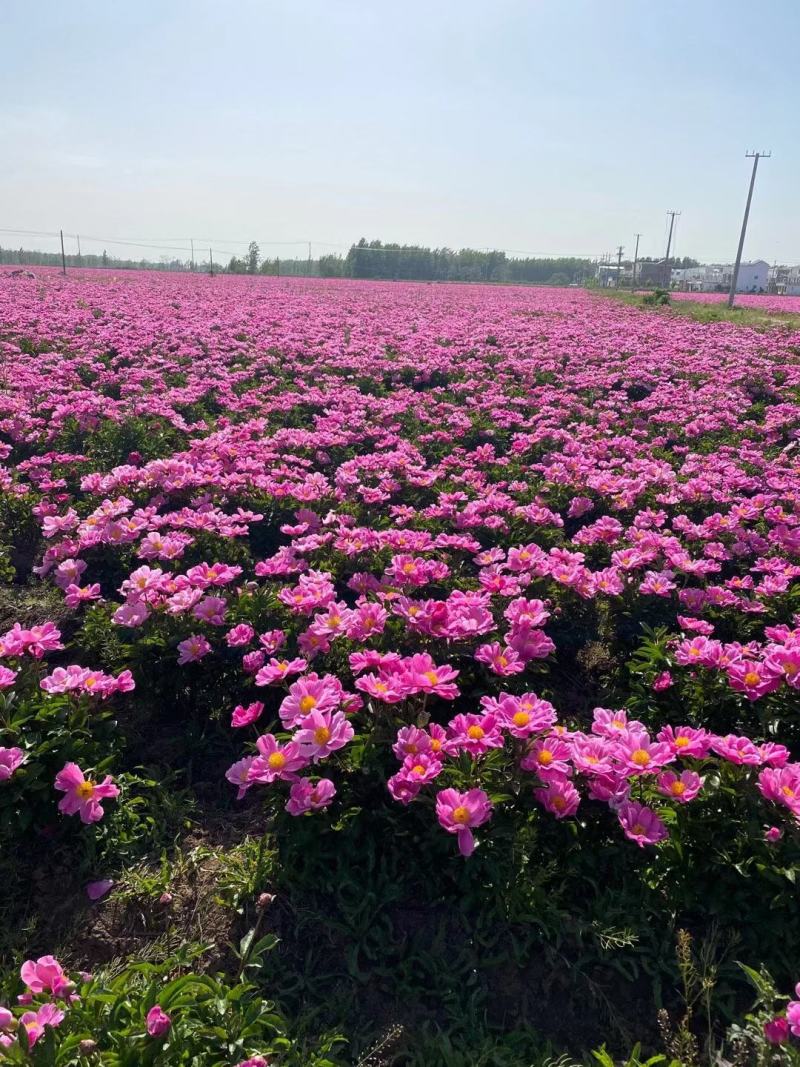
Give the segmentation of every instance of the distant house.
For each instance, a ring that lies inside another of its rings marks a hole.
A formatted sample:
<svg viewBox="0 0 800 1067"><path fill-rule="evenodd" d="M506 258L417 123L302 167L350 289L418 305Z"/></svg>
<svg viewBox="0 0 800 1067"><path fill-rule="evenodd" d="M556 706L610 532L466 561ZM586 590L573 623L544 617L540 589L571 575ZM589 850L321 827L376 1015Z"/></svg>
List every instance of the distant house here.
<svg viewBox="0 0 800 1067"><path fill-rule="evenodd" d="M737 292L749 293L767 292L769 277L769 264L762 260L748 262L741 262L737 282ZM724 286L729 288L733 273L733 265L724 267Z"/></svg>
<svg viewBox="0 0 800 1067"><path fill-rule="evenodd" d="M733 264L724 265L714 264L694 268L678 269L671 271L671 283L673 287L689 291L704 292L725 291L730 288L734 268ZM737 282L737 292L746 293L766 292L770 281L770 267L765 261L760 260L749 262L741 262Z"/></svg>
<svg viewBox="0 0 800 1067"><path fill-rule="evenodd" d="M775 266L770 273L770 291L783 295L800 296L800 265L788 266Z"/></svg>

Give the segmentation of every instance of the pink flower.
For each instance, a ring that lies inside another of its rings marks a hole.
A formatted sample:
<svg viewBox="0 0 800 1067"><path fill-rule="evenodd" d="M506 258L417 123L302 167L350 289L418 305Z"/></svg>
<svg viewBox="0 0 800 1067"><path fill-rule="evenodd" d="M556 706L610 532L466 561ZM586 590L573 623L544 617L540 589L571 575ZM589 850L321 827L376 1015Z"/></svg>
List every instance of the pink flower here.
<svg viewBox="0 0 800 1067"><path fill-rule="evenodd" d="M789 1039L789 1023L785 1017L777 1016L769 1021L764 1023L763 1028L764 1034L767 1040L771 1044L783 1044Z"/></svg>
<svg viewBox="0 0 800 1067"><path fill-rule="evenodd" d="M408 756L413 756L430 751L431 743L430 735L420 728L412 725L399 728L395 742L392 748L398 759L403 760Z"/></svg>
<svg viewBox="0 0 800 1067"><path fill-rule="evenodd" d="M13 685L17 676L18 672L4 666L0 666L0 690L6 689Z"/></svg>
<svg viewBox="0 0 800 1067"><path fill-rule="evenodd" d="M255 678L255 684L260 687L284 680L291 675L302 673L308 667L308 663L305 659L297 657L291 660L278 660L274 658L270 659L268 663L259 670Z"/></svg>
<svg viewBox="0 0 800 1067"><path fill-rule="evenodd" d="M546 778L552 775L559 776L567 776L570 771L570 748L566 742L555 736L549 736L536 741L522 759L520 765L523 770L536 772L540 778Z"/></svg>
<svg viewBox="0 0 800 1067"><path fill-rule="evenodd" d="M246 623L242 623L233 627L226 633L225 638L227 645L232 648L246 646L252 641L255 635L255 631L253 627Z"/></svg>
<svg viewBox="0 0 800 1067"><path fill-rule="evenodd" d="M313 785L307 778L302 778L293 783L290 789L290 795L286 805L286 811L293 816L298 816L310 811L321 810L329 805L336 793L335 785L330 779L324 778L320 779Z"/></svg>
<svg viewBox="0 0 800 1067"><path fill-rule="evenodd" d="M553 705L530 692L517 697L506 695L502 696L497 707L497 718L500 725L514 737L525 738L552 728L556 720L556 713Z"/></svg>
<svg viewBox="0 0 800 1067"><path fill-rule="evenodd" d="M296 776L296 772L304 768L308 761L297 742L291 741L284 745L280 744L273 734L265 734L258 738L256 745L259 753L249 769L248 780L252 782L270 783L276 779L293 780Z"/></svg>
<svg viewBox="0 0 800 1067"><path fill-rule="evenodd" d="M711 745L714 752L731 762L738 765L758 765L762 763L762 755L757 746L746 737L730 734L723 737L713 737Z"/></svg>
<svg viewBox="0 0 800 1067"><path fill-rule="evenodd" d="M782 829L773 825L764 832L764 838L767 843L771 844L775 844L783 838L784 833Z"/></svg>
<svg viewBox="0 0 800 1067"><path fill-rule="evenodd" d="M676 800L681 803L687 803L696 797L701 790L704 780L699 775L692 771L684 771L679 775L671 771L665 771L657 777L657 789L663 795Z"/></svg>
<svg viewBox="0 0 800 1067"><path fill-rule="evenodd" d="M269 1067L270 1061L261 1056L255 1056L239 1063L236 1067Z"/></svg>
<svg viewBox="0 0 800 1067"><path fill-rule="evenodd" d="M782 805L790 810L795 817L800 818L800 764L792 763L780 768L767 767L758 774L757 788L766 799Z"/></svg>
<svg viewBox="0 0 800 1067"><path fill-rule="evenodd" d="M482 644L477 648L474 659L488 666L493 673L506 676L522 672L525 668L525 663L514 649L497 643Z"/></svg>
<svg viewBox="0 0 800 1067"><path fill-rule="evenodd" d="M94 902L106 895L111 889L115 883L113 879L104 879L88 883L86 887L86 892L90 901Z"/></svg>
<svg viewBox="0 0 800 1067"><path fill-rule="evenodd" d="M29 960L24 963L20 970L20 977L25 984L28 992L32 994L51 993L56 996L63 996L74 990L74 984L70 982L62 967L54 957L49 955L41 957L35 961Z"/></svg>
<svg viewBox="0 0 800 1067"><path fill-rule="evenodd" d="M492 715L461 714L454 717L447 726L449 737L445 747L448 754L456 754L463 751L474 757L483 755L493 748L502 748L504 742L497 719Z"/></svg>
<svg viewBox="0 0 800 1067"><path fill-rule="evenodd" d="M65 793L58 805L59 811L67 815L79 814L83 824L90 824L101 820L104 813L100 801L104 799L118 797L119 788L114 784L111 776L107 775L103 781L98 783L86 778L78 765L74 763L67 763L57 775L54 783L56 789Z"/></svg>
<svg viewBox="0 0 800 1067"><path fill-rule="evenodd" d="M0 746L0 782L9 780L13 774L25 761L27 757L23 750L17 747L7 748Z"/></svg>
<svg viewBox="0 0 800 1067"><path fill-rule="evenodd" d="M647 844L656 844L668 836L667 830L660 818L652 809L633 801L626 801L620 805L617 814L626 837L634 841L641 847Z"/></svg>
<svg viewBox="0 0 800 1067"><path fill-rule="evenodd" d="M302 719L314 711L322 712L334 710L341 703L341 687L338 680L329 675L320 678L315 672L300 678L290 686L288 696L284 698L279 709L279 715L284 726L289 729L299 724Z"/></svg>
<svg viewBox="0 0 800 1067"><path fill-rule="evenodd" d="M619 758L626 769L635 774L649 774L654 773L661 767L673 761L675 757L669 745L664 742L652 742L646 731L639 729L630 729L621 737L619 745Z"/></svg>
<svg viewBox="0 0 800 1067"><path fill-rule="evenodd" d="M654 679L652 683L652 689L656 692L660 692L669 688L674 684L672 676L669 670L666 670L659 673Z"/></svg>
<svg viewBox="0 0 800 1067"><path fill-rule="evenodd" d="M580 801L580 795L575 787L567 777L553 773L547 776L544 786L534 790L534 796L543 807L558 819L564 818L572 815L577 811Z"/></svg>
<svg viewBox="0 0 800 1067"><path fill-rule="evenodd" d="M214 626L220 626L225 625L225 616L227 608L227 602L225 598L212 596L205 596L192 608L192 616L198 620Z"/></svg>
<svg viewBox="0 0 800 1067"><path fill-rule="evenodd" d="M226 780L232 784L238 786L237 800L241 800L253 783L249 777L249 773L256 757L252 756L247 756L230 766L225 773Z"/></svg>
<svg viewBox="0 0 800 1067"><path fill-rule="evenodd" d="M29 1047L33 1047L43 1034L46 1026L57 1027L63 1020L66 1012L52 1004L48 1003L39 1007L36 1012L30 1011L23 1014L19 1020L19 1025L25 1029Z"/></svg>
<svg viewBox="0 0 800 1067"><path fill-rule="evenodd" d="M800 1037L800 1000L789 1001L787 1006L786 1017L792 1034L797 1037ZM795 988L795 995L800 998L800 982Z"/></svg>
<svg viewBox="0 0 800 1067"><path fill-rule="evenodd" d="M160 1005L156 1004L148 1012L146 1018L146 1028L149 1036L157 1038L163 1036L169 1031L172 1022L170 1016L161 1009Z"/></svg>
<svg viewBox="0 0 800 1067"><path fill-rule="evenodd" d="M187 663L199 661L211 651L211 646L207 639L201 635L193 635L179 643L177 647L179 652L178 664L183 665Z"/></svg>
<svg viewBox="0 0 800 1067"><path fill-rule="evenodd" d="M343 712L335 712L314 710L299 722L300 728L292 739L297 742L303 755L315 763L346 745L354 737L354 731Z"/></svg>
<svg viewBox="0 0 800 1067"><path fill-rule="evenodd" d="M457 834L459 850L463 856L470 856L476 846L471 828L480 826L491 817L492 807L487 795L483 790L475 788L463 793L451 788L439 791L436 801L436 813L440 825L449 832Z"/></svg>
<svg viewBox="0 0 800 1067"><path fill-rule="evenodd" d="M688 756L701 759L706 757L711 747L711 736L707 731L686 726L678 727L666 726L660 730L656 737L658 741L668 744L676 756L686 757Z"/></svg>
<svg viewBox="0 0 800 1067"><path fill-rule="evenodd" d="M235 728L241 728L249 725L257 721L260 717L264 710L264 704L258 701L255 701L246 706L238 705L233 710L231 721L231 726Z"/></svg>

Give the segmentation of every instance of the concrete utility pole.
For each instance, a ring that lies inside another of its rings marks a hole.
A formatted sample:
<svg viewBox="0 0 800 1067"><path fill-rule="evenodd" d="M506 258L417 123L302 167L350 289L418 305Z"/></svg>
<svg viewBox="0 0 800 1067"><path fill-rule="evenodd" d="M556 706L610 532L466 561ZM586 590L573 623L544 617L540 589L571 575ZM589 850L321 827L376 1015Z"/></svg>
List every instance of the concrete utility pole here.
<svg viewBox="0 0 800 1067"><path fill-rule="evenodd" d="M62 261L62 272L65 277L66 275L66 264L64 247L63 230L60 230L61 255Z"/></svg>
<svg viewBox="0 0 800 1067"><path fill-rule="evenodd" d="M308 245L308 274L310 277L311 273L312 253L311 247L311 243L309 240Z"/></svg>
<svg viewBox="0 0 800 1067"><path fill-rule="evenodd" d="M190 270L193 272L195 269L195 264L194 247L193 238L190 238L191 250L191 261Z"/></svg>
<svg viewBox="0 0 800 1067"><path fill-rule="evenodd" d="M210 274L212 277L214 274L213 255L212 250L210 247L209 250Z"/></svg>
<svg viewBox="0 0 800 1067"><path fill-rule="evenodd" d="M675 217L680 215L680 212L674 211L669 211L670 218L670 222L665 259L665 288L669 289L671 282L671 275L669 261Z"/></svg>
<svg viewBox="0 0 800 1067"><path fill-rule="evenodd" d="M619 245L617 253L618 261L618 268L616 285L618 289L621 283L622 255L624 250L624 246Z"/></svg>
<svg viewBox="0 0 800 1067"><path fill-rule="evenodd" d="M631 288L632 293L635 289L636 277L636 271L638 260L638 253L639 241L641 234L636 232L635 236L636 240L634 258L632 271Z"/></svg>
<svg viewBox="0 0 800 1067"><path fill-rule="evenodd" d="M733 308L738 278L750 209L759 158L771 158L771 152L747 152L745 157L754 159L749 188L740 236L727 304L728 308Z"/></svg>

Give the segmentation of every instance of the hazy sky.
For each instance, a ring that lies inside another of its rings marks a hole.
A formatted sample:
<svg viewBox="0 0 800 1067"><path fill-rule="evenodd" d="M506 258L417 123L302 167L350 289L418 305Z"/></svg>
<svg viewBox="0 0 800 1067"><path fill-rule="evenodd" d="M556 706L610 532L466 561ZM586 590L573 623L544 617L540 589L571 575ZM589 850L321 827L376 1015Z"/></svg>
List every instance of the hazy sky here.
<svg viewBox="0 0 800 1067"><path fill-rule="evenodd" d="M601 254L621 243L631 252L634 231L642 231L641 254L663 255L666 209L680 209L676 254L728 260L734 255L749 176L746 148L772 148L773 158L760 164L745 257L800 263L800 0L675 0L663 4L641 0L344 0L0 0L0 228L79 232L84 251L127 252L109 237L177 244L190 235L229 252L251 238L287 257L294 246L265 243L313 240L315 255L365 236L435 245L493 247L549 254ZM34 246L36 239L0 233L0 244ZM126 250L156 258L159 250Z"/></svg>

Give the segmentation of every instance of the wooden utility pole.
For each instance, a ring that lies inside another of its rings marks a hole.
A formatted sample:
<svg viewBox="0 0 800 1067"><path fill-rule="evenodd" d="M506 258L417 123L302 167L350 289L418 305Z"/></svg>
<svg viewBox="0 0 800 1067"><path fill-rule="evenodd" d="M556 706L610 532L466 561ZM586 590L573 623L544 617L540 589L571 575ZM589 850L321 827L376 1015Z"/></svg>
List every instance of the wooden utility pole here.
<svg viewBox="0 0 800 1067"><path fill-rule="evenodd" d="M737 252L727 304L728 308L732 308L734 304L737 283L752 198L759 158L770 158L772 152L746 152L746 158L754 158L753 166Z"/></svg>
<svg viewBox="0 0 800 1067"><path fill-rule="evenodd" d="M214 274L213 255L211 247L209 249L210 273L212 277Z"/></svg>
<svg viewBox="0 0 800 1067"><path fill-rule="evenodd" d="M673 234L674 222L676 216L680 215L680 212L674 211L669 211L670 218L670 222L665 259L665 288L669 290L671 282L671 273L669 264L669 260Z"/></svg>
<svg viewBox="0 0 800 1067"><path fill-rule="evenodd" d="M622 255L624 250L624 246L619 245L617 254L618 258L618 269L616 283L617 288L620 288L621 279L622 259Z"/></svg>
<svg viewBox="0 0 800 1067"><path fill-rule="evenodd" d="M639 241L641 234L636 232L635 236L636 240L634 258L632 271L631 288L632 293L635 289L636 277L636 271L638 260L638 253Z"/></svg>
<svg viewBox="0 0 800 1067"><path fill-rule="evenodd" d="M65 277L66 275L66 263L64 247L63 230L60 230L61 255L62 261L62 272Z"/></svg>

